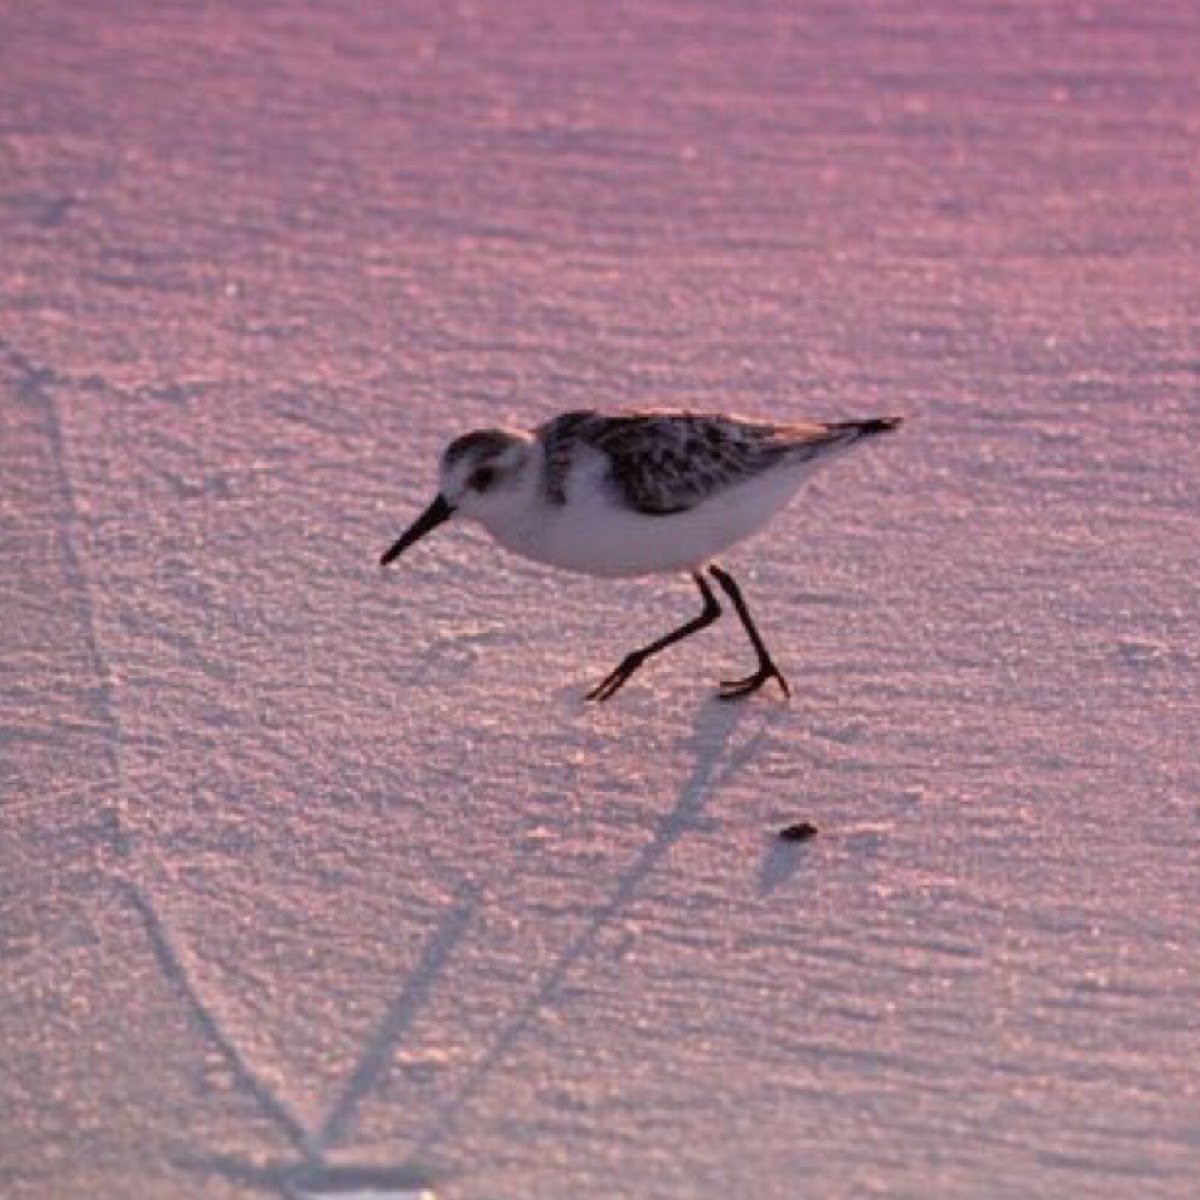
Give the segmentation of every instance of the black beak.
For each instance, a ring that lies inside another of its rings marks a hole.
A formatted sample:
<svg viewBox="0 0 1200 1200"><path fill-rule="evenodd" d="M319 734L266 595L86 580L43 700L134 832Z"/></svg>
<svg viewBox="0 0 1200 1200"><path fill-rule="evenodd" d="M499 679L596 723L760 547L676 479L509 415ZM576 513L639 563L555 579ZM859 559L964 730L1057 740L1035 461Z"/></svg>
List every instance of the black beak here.
<svg viewBox="0 0 1200 1200"><path fill-rule="evenodd" d="M456 510L440 493L426 510L381 558L381 565L386 566L394 560L412 545L450 518Z"/></svg>

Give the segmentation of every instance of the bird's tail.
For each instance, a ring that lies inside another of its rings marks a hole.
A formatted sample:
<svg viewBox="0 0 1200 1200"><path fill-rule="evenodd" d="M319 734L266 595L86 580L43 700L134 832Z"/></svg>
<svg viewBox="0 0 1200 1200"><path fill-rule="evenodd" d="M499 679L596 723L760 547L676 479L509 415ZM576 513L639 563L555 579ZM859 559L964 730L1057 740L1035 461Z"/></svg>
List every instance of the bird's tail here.
<svg viewBox="0 0 1200 1200"><path fill-rule="evenodd" d="M808 463L814 466L832 459L870 437L895 430L904 422L900 416L815 424L794 427L794 434L788 453L789 460L795 465Z"/></svg>
<svg viewBox="0 0 1200 1200"><path fill-rule="evenodd" d="M890 417L831 423L826 426L830 433L841 435L848 435L856 440L861 437L866 437L893 431L903 424L904 418L897 416Z"/></svg>

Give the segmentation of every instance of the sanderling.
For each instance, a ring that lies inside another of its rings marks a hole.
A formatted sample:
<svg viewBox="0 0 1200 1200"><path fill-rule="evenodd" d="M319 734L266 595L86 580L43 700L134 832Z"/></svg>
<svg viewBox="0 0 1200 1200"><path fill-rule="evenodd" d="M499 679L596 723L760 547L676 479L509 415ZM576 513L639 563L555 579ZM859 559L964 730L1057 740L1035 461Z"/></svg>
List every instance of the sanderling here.
<svg viewBox="0 0 1200 1200"><path fill-rule="evenodd" d="M761 529L788 501L817 466L866 438L897 428L901 417L827 423L773 423L725 415L672 411L641 411L614 414L580 411L560 415L529 433L498 429L473 431L453 440L442 454L438 497L381 558L385 566L450 517L458 515L480 523L500 545L529 559L594 576L621 577L688 571L701 593L704 608L697 617L629 654L586 697L606 701L651 657L714 622L723 612L708 575L730 600L758 657L757 669L746 678L721 683L722 699L743 698L773 678L787 696L789 685L767 651L734 578L712 560L717 554Z"/></svg>

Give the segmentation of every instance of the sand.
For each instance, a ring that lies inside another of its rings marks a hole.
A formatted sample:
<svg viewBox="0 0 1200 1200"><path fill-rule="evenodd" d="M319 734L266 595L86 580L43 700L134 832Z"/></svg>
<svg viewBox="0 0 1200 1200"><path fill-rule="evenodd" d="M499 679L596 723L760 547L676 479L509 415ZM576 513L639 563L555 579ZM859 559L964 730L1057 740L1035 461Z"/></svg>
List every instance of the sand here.
<svg viewBox="0 0 1200 1200"><path fill-rule="evenodd" d="M1191 3L731 5L146 4L100 7L44 0L0 15L0 448L3 617L0 626L0 1194L9 1198L289 1196L325 1186L456 1200L886 1197L1193 1197L1200 1172L1200 699L1200 455L1200 15ZM532 425L571 406L715 407L786 419L908 415L906 430L830 467L763 536L728 557L794 693L720 705L714 685L753 666L734 621L674 649L601 707L581 698L628 650L694 613L688 580L599 582L508 557L478 531L446 527L384 574L377 557L430 498L441 444L480 424ZM819 834L791 844L778 831L805 821Z"/></svg>

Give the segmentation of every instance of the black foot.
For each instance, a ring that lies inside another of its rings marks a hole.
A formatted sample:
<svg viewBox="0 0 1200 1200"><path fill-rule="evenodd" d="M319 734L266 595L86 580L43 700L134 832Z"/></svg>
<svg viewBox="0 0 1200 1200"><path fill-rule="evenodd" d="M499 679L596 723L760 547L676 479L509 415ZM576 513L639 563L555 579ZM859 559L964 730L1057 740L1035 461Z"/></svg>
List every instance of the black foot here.
<svg viewBox="0 0 1200 1200"><path fill-rule="evenodd" d="M758 690L772 678L777 681L785 697L791 697L790 688L785 678L775 665L768 660L762 664L754 674L741 680L721 682L718 699L727 701L745 698Z"/></svg>
<svg viewBox="0 0 1200 1200"><path fill-rule="evenodd" d="M635 652L629 655L599 684L586 693L586 699L601 702L608 700L620 689L645 661L645 656Z"/></svg>

